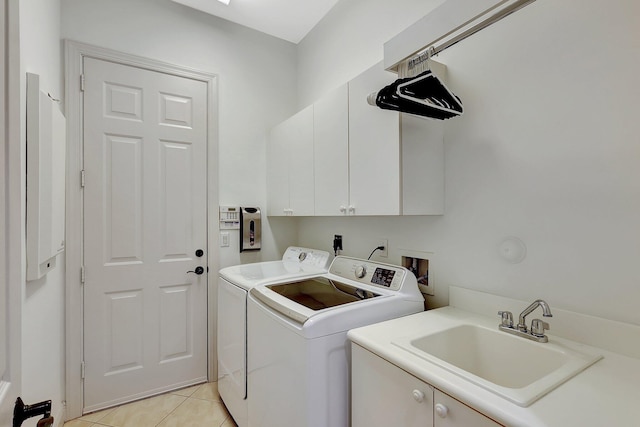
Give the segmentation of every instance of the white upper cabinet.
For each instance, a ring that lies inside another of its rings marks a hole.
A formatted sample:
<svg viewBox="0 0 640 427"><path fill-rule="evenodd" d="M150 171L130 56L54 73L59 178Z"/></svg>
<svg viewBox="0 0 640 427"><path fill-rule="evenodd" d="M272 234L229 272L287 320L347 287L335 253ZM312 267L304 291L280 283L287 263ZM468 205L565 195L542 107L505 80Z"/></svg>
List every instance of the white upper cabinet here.
<svg viewBox="0 0 640 427"><path fill-rule="evenodd" d="M367 97L370 93L375 92L394 81L397 77L392 73L385 71L380 63L361 74L349 82L349 161L350 183L350 206L354 215L400 215L400 161L400 146L399 117L398 113L374 107L368 104Z"/></svg>
<svg viewBox="0 0 640 427"><path fill-rule="evenodd" d="M313 106L310 106L273 128L270 135L267 160L268 216L309 216L314 215L314 206L313 117Z"/></svg>
<svg viewBox="0 0 640 427"><path fill-rule="evenodd" d="M385 71L381 62L344 85L325 95L315 103L274 128L271 132L268 156L268 216L333 216L441 215L444 208L444 171L443 122L381 109L368 104L367 96L396 80L396 74Z"/></svg>
<svg viewBox="0 0 640 427"><path fill-rule="evenodd" d="M349 203L349 122L348 99L348 86L345 84L324 96L314 104L314 154L315 176L315 215L322 216L333 216L346 214Z"/></svg>
<svg viewBox="0 0 640 427"><path fill-rule="evenodd" d="M372 107L366 102L367 95L391 83L397 78L395 74L385 71L381 62L349 82L349 142L350 200L351 214L360 215L439 215L444 213L444 122ZM447 69L441 64L433 63L434 71L442 77Z"/></svg>

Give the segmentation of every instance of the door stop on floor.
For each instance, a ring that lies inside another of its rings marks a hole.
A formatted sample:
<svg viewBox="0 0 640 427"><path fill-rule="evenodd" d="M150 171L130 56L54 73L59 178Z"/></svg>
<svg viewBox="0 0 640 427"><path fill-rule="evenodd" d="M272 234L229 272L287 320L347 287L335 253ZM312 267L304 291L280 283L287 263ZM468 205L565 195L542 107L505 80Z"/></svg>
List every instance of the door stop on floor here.
<svg viewBox="0 0 640 427"><path fill-rule="evenodd" d="M44 417L37 422L37 427L53 427L54 418L51 415L51 400L44 401L30 405L25 405L21 398L18 396L14 408L13 427L20 427L26 419L41 415Z"/></svg>

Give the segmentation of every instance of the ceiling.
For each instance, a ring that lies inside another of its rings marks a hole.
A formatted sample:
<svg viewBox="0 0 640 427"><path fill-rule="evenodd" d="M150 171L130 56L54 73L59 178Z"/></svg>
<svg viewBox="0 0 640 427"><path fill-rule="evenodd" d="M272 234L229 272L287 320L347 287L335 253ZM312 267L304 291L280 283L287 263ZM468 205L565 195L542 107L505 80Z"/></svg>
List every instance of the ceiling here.
<svg viewBox="0 0 640 427"><path fill-rule="evenodd" d="M297 44L303 39L306 35L326 14L339 0L231 0L228 6L216 0L171 0L173 1L216 16Z"/></svg>

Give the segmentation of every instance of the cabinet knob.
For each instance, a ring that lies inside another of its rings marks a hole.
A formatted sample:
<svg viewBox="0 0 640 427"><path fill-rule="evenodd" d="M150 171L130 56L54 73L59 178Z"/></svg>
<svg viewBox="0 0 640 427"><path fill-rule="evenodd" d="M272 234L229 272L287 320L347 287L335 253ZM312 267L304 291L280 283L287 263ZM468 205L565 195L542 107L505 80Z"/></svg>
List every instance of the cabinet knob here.
<svg viewBox="0 0 640 427"><path fill-rule="evenodd" d="M440 418L446 418L448 414L448 407L444 405L439 403L435 405L435 411Z"/></svg>
<svg viewBox="0 0 640 427"><path fill-rule="evenodd" d="M355 206L351 205L348 208L349 213L351 214L355 214Z"/></svg>
<svg viewBox="0 0 640 427"><path fill-rule="evenodd" d="M412 393L413 397L416 402L421 403L424 401L425 395L422 391L415 389Z"/></svg>
<svg viewBox="0 0 640 427"><path fill-rule="evenodd" d="M341 213L346 213L347 209L346 207L341 205L339 209Z"/></svg>

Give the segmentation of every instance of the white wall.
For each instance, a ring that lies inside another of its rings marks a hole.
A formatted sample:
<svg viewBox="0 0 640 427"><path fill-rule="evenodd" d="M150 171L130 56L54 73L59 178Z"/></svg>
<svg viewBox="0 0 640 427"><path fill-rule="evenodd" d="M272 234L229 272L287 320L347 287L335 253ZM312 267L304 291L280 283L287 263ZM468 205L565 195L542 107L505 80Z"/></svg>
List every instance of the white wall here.
<svg viewBox="0 0 640 427"><path fill-rule="evenodd" d="M56 267L40 280L24 282L26 267L23 242L22 270L23 274L22 345L22 399L28 404L51 399L53 407L52 414L56 420L56 425L60 425L64 415L64 408L62 404L64 397L64 288L65 282L64 255L58 256ZM60 0L20 0L20 7L21 117L21 140L22 160L26 159L26 72L39 74L41 90L48 92L54 97L59 99L63 96L62 80L60 34ZM23 171L22 194L26 192L26 168L24 160L22 164ZM22 423L25 427L37 425L37 417ZM23 204L22 211L26 212Z"/></svg>
<svg viewBox="0 0 640 427"><path fill-rule="evenodd" d="M298 100L301 108L310 104L322 94L351 79L383 58L383 43L393 37L437 6L445 0L403 0L397 1L361 0L341 0L298 45Z"/></svg>
<svg viewBox="0 0 640 427"><path fill-rule="evenodd" d="M295 45L202 13L167 0L62 0L62 37L145 57L193 68L218 75L219 111L219 201L221 205L242 206L259 206L266 210L265 161L265 148L267 132L272 126L294 113L296 85ZM263 250L255 253L238 254L238 231L231 231L232 247L220 249L220 267L234 264L279 258L287 245L295 242L295 228L281 221L268 221L265 215L263 219Z"/></svg>
<svg viewBox="0 0 640 427"><path fill-rule="evenodd" d="M465 102L465 116L446 123L446 214L440 217L303 219L299 225L299 244L328 248L334 233L343 233L345 253L365 258L371 250L370 236L389 238L389 262L400 262L399 248L436 252L433 268L437 296L429 301L431 305L447 304L449 285L456 285L525 300L544 298L553 306L640 325L640 270L636 267L640 256L640 123L638 115L640 56L637 27L640 5L632 0L605 2L594 0L540 0L443 53L437 58L448 66L450 88ZM324 89L343 83L347 75L383 58L379 39L360 37L363 52L379 49L379 56L348 57L354 46L341 50L331 45L332 40L345 39L372 20L384 18L383 0L344 2L339 5L351 19L332 16L300 44L300 84L310 89L300 92L303 105L320 96ZM528 246L525 261L512 265L499 256L498 245L506 236L517 236ZM316 65L337 60L344 72L331 74ZM411 9L412 0L392 2L398 12Z"/></svg>

